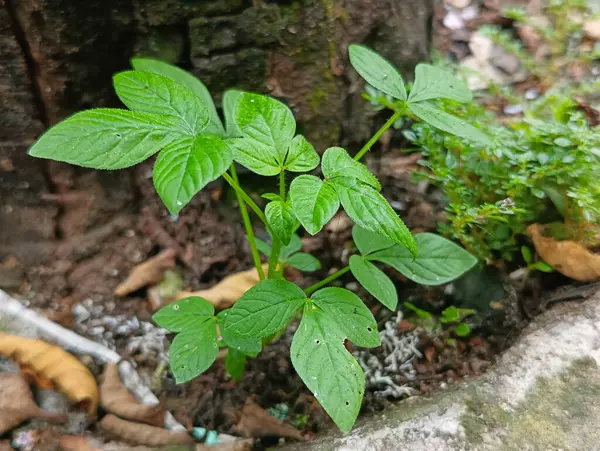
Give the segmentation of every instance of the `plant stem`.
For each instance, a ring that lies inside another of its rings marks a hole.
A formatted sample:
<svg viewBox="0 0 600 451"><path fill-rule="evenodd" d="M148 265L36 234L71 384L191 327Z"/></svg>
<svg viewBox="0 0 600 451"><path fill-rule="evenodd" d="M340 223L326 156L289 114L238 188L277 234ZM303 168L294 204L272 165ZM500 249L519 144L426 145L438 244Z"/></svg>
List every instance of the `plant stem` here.
<svg viewBox="0 0 600 451"><path fill-rule="evenodd" d="M349 271L351 267L347 266L332 274L326 278L319 282L305 289L304 292L309 295L320 288L330 283Z"/></svg>
<svg viewBox="0 0 600 451"><path fill-rule="evenodd" d="M268 227L265 215L257 204L252 199L239 185L228 173L224 173L223 177L230 185L236 192L236 194L239 194L245 202L254 212L264 224Z"/></svg>
<svg viewBox="0 0 600 451"><path fill-rule="evenodd" d="M272 234L272 245L271 254L269 260L268 278L277 278L279 274L277 268L279 261L279 257L283 244L279 238ZM279 178L280 182L280 194L281 200L285 202L286 194L285 175L285 171L281 170Z"/></svg>
<svg viewBox="0 0 600 451"><path fill-rule="evenodd" d="M371 138L359 151L354 158L357 162L361 159L379 139L384 132L389 129L402 114L406 110L407 104L405 103L403 107L396 111L388 120Z"/></svg>
<svg viewBox="0 0 600 451"><path fill-rule="evenodd" d="M245 201L243 195L242 196L243 191L239 185L238 179L235 167L235 162L230 165L231 179L239 189L235 189L236 194L246 233L246 237L250 247L253 261L259 276L259 280L265 280L265 275L262 266L260 255L257 248L254 234L250 218L249 217ZM229 174L226 173L223 175L229 177ZM228 181L233 188L234 185Z"/></svg>

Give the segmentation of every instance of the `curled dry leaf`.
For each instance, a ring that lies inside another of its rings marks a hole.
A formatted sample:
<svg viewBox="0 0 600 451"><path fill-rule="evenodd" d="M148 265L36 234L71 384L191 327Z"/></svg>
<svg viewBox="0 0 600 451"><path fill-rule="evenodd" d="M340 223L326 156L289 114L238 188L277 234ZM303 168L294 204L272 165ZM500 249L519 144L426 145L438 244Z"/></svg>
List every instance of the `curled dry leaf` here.
<svg viewBox="0 0 600 451"><path fill-rule="evenodd" d="M41 340L30 339L12 335L7 335L0 333L0 354L14 360L23 366L30 368L38 375L45 379L49 380L64 393L72 402L84 404L87 408L88 414L92 418L96 416L98 404L98 388L94 377L86 367L76 358L59 347L51 345Z"/></svg>
<svg viewBox="0 0 600 451"><path fill-rule="evenodd" d="M242 410L240 418L238 422L233 428L234 432L245 437L255 437L257 438L269 436L273 436L291 438L299 440L306 440L307 438L297 429L290 425L283 422L269 414L267 411L252 401L247 401Z"/></svg>
<svg viewBox="0 0 600 451"><path fill-rule="evenodd" d="M191 296L196 296L204 298L213 304L216 310L221 310L231 307L244 293L258 283L259 279L258 273L254 267L253 269L236 273L225 278L220 282L209 289L192 292L183 291L177 294L177 299L180 299ZM266 273L268 265L264 264L263 268Z"/></svg>
<svg viewBox="0 0 600 451"><path fill-rule="evenodd" d="M0 373L0 436L14 428L24 421L33 418L42 419L53 422L64 422L66 419L64 415L47 412L38 407L33 400L33 396L28 383L20 374L10 373Z"/></svg>
<svg viewBox="0 0 600 451"><path fill-rule="evenodd" d="M114 293L118 296L124 296L146 286L158 283L162 278L164 271L175 266L175 258L177 254L176 250L170 248L163 251L157 255L134 267L125 281L117 286Z"/></svg>
<svg viewBox="0 0 600 451"><path fill-rule="evenodd" d="M587 282L595 281L600 279L600 256L593 253L577 242L568 240L560 241L542 235L542 227L538 224L532 224L528 229L528 234L531 238L537 253L541 256L543 260L559 272L568 277L578 281Z"/></svg>
<svg viewBox="0 0 600 451"><path fill-rule="evenodd" d="M160 427L164 427L164 409L162 405L150 405L140 403L126 388L121 382L117 364L108 364L105 369L103 382L100 387L100 400L101 406L109 412L114 414L122 418L152 425Z"/></svg>
<svg viewBox="0 0 600 451"><path fill-rule="evenodd" d="M113 437L127 442L132 444L150 446L179 445L183 445L193 443L194 439L186 432L176 432L144 424L132 422L118 418L115 415L109 414L102 419L99 424L102 430Z"/></svg>

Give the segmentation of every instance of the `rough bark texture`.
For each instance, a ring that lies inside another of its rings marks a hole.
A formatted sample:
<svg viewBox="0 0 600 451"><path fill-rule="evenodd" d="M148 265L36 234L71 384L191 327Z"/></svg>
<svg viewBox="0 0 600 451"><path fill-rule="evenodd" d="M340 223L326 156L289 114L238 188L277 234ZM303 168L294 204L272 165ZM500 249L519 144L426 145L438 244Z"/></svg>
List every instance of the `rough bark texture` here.
<svg viewBox="0 0 600 451"><path fill-rule="evenodd" d="M112 91L111 74L128 67L128 60L134 55L152 56L176 63L193 72L207 84L219 103L223 90L234 87L271 94L289 104L295 112L301 132L307 135L322 152L329 145L358 143L367 137L372 127L370 109L360 97L362 83L351 70L346 57L348 43L366 41L409 73L416 62L427 57L433 0L314 0L269 2L258 0L0 0L0 96L4 102L0 114L0 197L3 211L0 217L0 260L3 246L15 249L14 243L59 238L84 232L98 223L98 211L105 218L135 202L132 173L100 174L28 158L26 149L42 130L76 111L86 108L119 105ZM95 200L82 209L73 193L91 193ZM64 221L64 215L79 215L77 221Z"/></svg>

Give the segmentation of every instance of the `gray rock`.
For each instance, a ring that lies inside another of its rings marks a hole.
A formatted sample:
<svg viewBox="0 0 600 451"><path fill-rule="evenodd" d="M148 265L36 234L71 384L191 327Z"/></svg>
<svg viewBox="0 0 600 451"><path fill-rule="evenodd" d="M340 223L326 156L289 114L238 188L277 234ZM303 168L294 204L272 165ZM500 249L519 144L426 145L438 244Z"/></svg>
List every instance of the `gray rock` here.
<svg viewBox="0 0 600 451"><path fill-rule="evenodd" d="M600 450L600 431L597 426L600 422L600 292L586 302L562 304L541 316L525 330L518 342L501 357L493 369L486 375L476 380L467 381L457 388L426 398L413 397L377 418L363 420L346 437L336 432L312 443L295 445L285 449L322 451L339 450L385 451L394 449L440 451L475 450L479 451L514 450L548 451L553 450Z"/></svg>

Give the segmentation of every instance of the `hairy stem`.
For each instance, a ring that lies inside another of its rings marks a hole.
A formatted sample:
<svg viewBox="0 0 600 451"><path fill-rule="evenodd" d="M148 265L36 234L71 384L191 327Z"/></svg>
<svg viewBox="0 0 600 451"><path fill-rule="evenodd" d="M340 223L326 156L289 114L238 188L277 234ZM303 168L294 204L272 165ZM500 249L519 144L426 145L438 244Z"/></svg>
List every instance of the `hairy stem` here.
<svg viewBox="0 0 600 451"><path fill-rule="evenodd" d="M253 261L259 276L259 280L265 280L265 275L262 266L260 255L257 248L255 237L245 201L243 194L242 196L243 191L239 185L237 174L235 167L235 163L232 163L230 169L232 180L239 189L233 189L235 190L246 233L246 237L250 247ZM230 183L233 188L234 185Z"/></svg>
<svg viewBox="0 0 600 451"><path fill-rule="evenodd" d="M388 120L371 138L360 150L356 155L354 159L358 161L362 158L379 139L384 132L389 129L402 114L406 110L407 104L405 103L403 107L397 110Z"/></svg>
<svg viewBox="0 0 600 451"><path fill-rule="evenodd" d="M308 296L315 291L328 284L335 280L350 270L350 266L347 266L332 274L326 278L319 282L306 288L304 291Z"/></svg>

